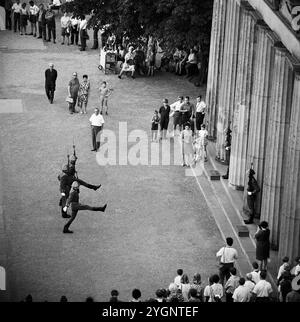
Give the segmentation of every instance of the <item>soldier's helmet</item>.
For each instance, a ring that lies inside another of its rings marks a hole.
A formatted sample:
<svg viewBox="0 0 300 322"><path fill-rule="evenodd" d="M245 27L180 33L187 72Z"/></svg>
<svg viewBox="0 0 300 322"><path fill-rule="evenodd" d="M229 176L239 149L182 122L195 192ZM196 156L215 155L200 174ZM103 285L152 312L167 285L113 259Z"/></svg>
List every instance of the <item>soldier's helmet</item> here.
<svg viewBox="0 0 300 322"><path fill-rule="evenodd" d="M72 184L72 189L79 189L80 184L76 181L75 180Z"/></svg>
<svg viewBox="0 0 300 322"><path fill-rule="evenodd" d="M70 157L70 162L72 165L76 165L75 164L77 160L77 157L73 155Z"/></svg>
<svg viewBox="0 0 300 322"><path fill-rule="evenodd" d="M69 167L67 164L63 166L62 169L63 172L66 173L69 171Z"/></svg>

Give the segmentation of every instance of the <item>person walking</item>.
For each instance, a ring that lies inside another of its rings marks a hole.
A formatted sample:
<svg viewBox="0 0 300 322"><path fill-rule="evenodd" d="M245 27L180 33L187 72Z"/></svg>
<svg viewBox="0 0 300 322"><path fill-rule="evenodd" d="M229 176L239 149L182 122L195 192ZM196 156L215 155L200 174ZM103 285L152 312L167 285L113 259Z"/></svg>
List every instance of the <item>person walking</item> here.
<svg viewBox="0 0 300 322"><path fill-rule="evenodd" d="M39 34L37 38L39 39L43 39L45 41L47 40L46 31L46 21L45 17L46 11L43 4L40 4L39 6L39 10L37 18L38 24L38 30Z"/></svg>
<svg viewBox="0 0 300 322"><path fill-rule="evenodd" d="M104 206L96 207L94 207L87 205L79 203L79 195L80 191L79 189L80 185L77 180L72 183L72 190L68 199L66 205L63 210L66 212L69 207L71 207L71 217L68 222L64 225L63 232L64 233L73 233L73 231L69 230L69 228L72 223L75 219L78 213L78 211L84 210L97 211L105 212L107 205L106 203Z"/></svg>
<svg viewBox="0 0 300 322"><path fill-rule="evenodd" d="M20 2L20 0L17 0L16 3L14 3L11 9L12 9L13 15L14 28L14 32L17 32L17 29L20 33L21 31L21 12L22 6Z"/></svg>
<svg viewBox="0 0 300 322"><path fill-rule="evenodd" d="M228 280L230 276L230 268L233 267L238 257L238 254L235 248L232 247L233 243L233 239L231 237L227 237L226 240L226 245L219 250L216 255L217 258L220 258L220 265L219 272L221 283L222 284L224 284L225 278Z"/></svg>
<svg viewBox="0 0 300 322"><path fill-rule="evenodd" d="M80 85L77 75L77 72L74 72L72 76L72 78L69 82L68 87L68 95L69 101L68 99L69 106L69 110L70 114L76 113L76 111L75 109L78 96L78 93Z"/></svg>
<svg viewBox="0 0 300 322"><path fill-rule="evenodd" d="M89 120L91 124L92 137L92 141L93 149L90 151L96 151L99 149L100 145L100 137L98 143L97 140L99 134L102 130L105 122L102 115L99 113L99 109L97 108L95 108L94 113L90 118Z"/></svg>
<svg viewBox="0 0 300 322"><path fill-rule="evenodd" d="M53 102L54 98L54 94L56 87L57 72L54 68L54 64L53 63L49 63L49 67L45 72L45 89L47 97L51 105Z"/></svg>
<svg viewBox="0 0 300 322"><path fill-rule="evenodd" d="M105 110L105 114L108 115L108 98L112 93L113 89L109 89L107 86L107 82L105 81L103 81L99 89L100 95L100 102L101 110L100 114L103 114L103 107Z"/></svg>
<svg viewBox="0 0 300 322"><path fill-rule="evenodd" d="M83 82L80 84L78 98L78 106L80 109L80 114L87 114L87 106L89 93L90 87L90 83L88 80L88 75L83 75Z"/></svg>
<svg viewBox="0 0 300 322"><path fill-rule="evenodd" d="M35 38L37 35L37 20L39 9L40 8L36 5L35 4L33 0L29 1L29 19L31 26L31 31L30 35L33 35Z"/></svg>
<svg viewBox="0 0 300 322"><path fill-rule="evenodd" d="M185 129L182 131L181 136L182 146L183 162L182 166L185 167L185 166L189 167L192 165L193 161L193 144L192 146L193 140L193 134L191 128L190 130L190 125L188 122L185 126Z"/></svg>
<svg viewBox="0 0 300 322"><path fill-rule="evenodd" d="M163 105L161 106L159 110L160 118L160 140L165 139L166 139L167 130L168 128L170 111L170 107L168 104L168 99L164 99L163 101Z"/></svg>
<svg viewBox="0 0 300 322"><path fill-rule="evenodd" d="M258 226L257 232L256 233L254 237L255 237L256 241L256 259L260 261L260 270L267 270L267 266L268 260L270 257L270 244L269 239L270 235L270 231L268 228L268 224L266 221L262 221Z"/></svg>

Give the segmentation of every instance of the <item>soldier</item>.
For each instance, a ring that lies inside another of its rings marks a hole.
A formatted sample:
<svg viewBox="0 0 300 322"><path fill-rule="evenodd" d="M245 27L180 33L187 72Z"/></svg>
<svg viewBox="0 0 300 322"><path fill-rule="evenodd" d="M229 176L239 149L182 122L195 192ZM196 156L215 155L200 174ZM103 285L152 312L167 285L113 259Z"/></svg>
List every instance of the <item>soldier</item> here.
<svg viewBox="0 0 300 322"><path fill-rule="evenodd" d="M68 207L71 206L71 214L72 214L70 219L64 227L63 232L64 233L73 233L73 231L69 230L69 228L72 223L75 219L77 215L78 211L83 210L98 211L105 212L105 210L107 206L107 204L101 207L93 207L86 205L80 204L79 201L79 195L80 191L79 190L80 184L77 180L72 183L72 190L66 203L66 205L63 209L63 211L67 212Z"/></svg>
<svg viewBox="0 0 300 322"><path fill-rule="evenodd" d="M255 173L255 171L251 168L248 173L249 173L249 178L247 190L247 202L250 212L250 216L248 220L244 220L245 225L246 224L252 224L255 216L255 202L257 193L260 192L260 189L256 180L254 177Z"/></svg>
<svg viewBox="0 0 300 322"><path fill-rule="evenodd" d="M59 182L60 180L60 188L61 198L59 204L60 207L61 205L61 213L63 218L70 218L71 216L66 213L63 209L65 207L67 199L68 199L71 188L72 183L76 181L77 182L82 185L90 189L97 190L102 186L100 185L92 185L85 182L77 177L76 178L76 173L75 164L71 163L73 159L71 157L71 162L70 160L71 165L67 165L69 164L63 166L62 172L58 177ZM76 158L75 161L76 163Z"/></svg>
<svg viewBox="0 0 300 322"><path fill-rule="evenodd" d="M228 179L229 177L230 158L231 146L231 132L232 132L228 126L228 129L226 131L226 141L225 146L226 156L226 160L228 160L228 166L226 175L223 175L222 178L224 179Z"/></svg>

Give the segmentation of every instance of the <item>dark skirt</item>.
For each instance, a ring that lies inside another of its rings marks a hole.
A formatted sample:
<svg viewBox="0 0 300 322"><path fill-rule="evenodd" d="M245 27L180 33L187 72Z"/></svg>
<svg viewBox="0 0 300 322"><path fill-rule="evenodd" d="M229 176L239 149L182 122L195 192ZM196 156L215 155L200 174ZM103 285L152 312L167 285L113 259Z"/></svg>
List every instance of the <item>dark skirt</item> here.
<svg viewBox="0 0 300 322"><path fill-rule="evenodd" d="M151 130L154 131L158 130L158 124L152 123Z"/></svg>
<svg viewBox="0 0 300 322"><path fill-rule="evenodd" d="M22 27L26 27L27 25L28 16L26 15L21 15L21 25Z"/></svg>

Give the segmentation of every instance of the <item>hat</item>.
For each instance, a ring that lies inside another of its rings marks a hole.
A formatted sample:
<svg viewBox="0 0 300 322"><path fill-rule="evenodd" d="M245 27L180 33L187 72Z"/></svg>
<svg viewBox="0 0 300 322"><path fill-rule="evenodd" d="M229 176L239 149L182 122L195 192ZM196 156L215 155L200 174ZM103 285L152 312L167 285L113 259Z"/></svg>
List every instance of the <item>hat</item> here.
<svg viewBox="0 0 300 322"><path fill-rule="evenodd" d="M168 99L164 99L163 102L164 103L168 103Z"/></svg>
<svg viewBox="0 0 300 322"><path fill-rule="evenodd" d="M49 67L53 66L52 67L55 65L51 62L50 61L49 66Z"/></svg>

